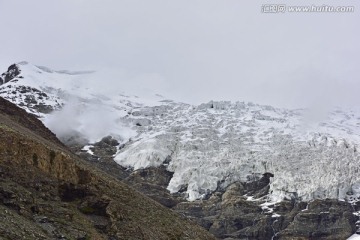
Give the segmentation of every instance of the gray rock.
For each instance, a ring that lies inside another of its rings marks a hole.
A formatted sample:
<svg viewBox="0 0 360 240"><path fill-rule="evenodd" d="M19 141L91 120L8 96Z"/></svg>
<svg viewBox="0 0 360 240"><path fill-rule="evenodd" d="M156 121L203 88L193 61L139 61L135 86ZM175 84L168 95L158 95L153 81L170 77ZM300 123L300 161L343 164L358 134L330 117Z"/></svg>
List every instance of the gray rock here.
<svg viewBox="0 0 360 240"><path fill-rule="evenodd" d="M10 65L7 71L8 72L3 73L0 78L0 85L8 82L12 80L19 75L21 71L20 71L19 67L15 64L11 64L13 65Z"/></svg>
<svg viewBox="0 0 360 240"><path fill-rule="evenodd" d="M324 200L315 200L309 203L308 207L306 210L298 212L289 226L278 234L276 239L346 239L352 235L355 231L355 224L356 220L354 215L352 214L353 210L352 206L348 203L336 200L328 199Z"/></svg>
<svg viewBox="0 0 360 240"><path fill-rule="evenodd" d="M155 167L151 167L144 169L140 169L133 172L130 175L125 181L130 184L134 184L144 182L164 187L166 188L168 185L173 175L173 173L166 170L167 169L163 166L157 168Z"/></svg>
<svg viewBox="0 0 360 240"><path fill-rule="evenodd" d="M138 119L134 119L133 122L136 126L149 126L151 124L151 120L144 118L140 118Z"/></svg>

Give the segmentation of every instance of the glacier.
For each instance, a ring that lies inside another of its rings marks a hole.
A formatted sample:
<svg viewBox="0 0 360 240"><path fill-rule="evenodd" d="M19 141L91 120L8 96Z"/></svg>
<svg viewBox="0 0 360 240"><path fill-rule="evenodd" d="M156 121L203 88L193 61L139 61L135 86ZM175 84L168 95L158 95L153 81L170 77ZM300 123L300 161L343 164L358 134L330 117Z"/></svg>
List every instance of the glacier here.
<svg viewBox="0 0 360 240"><path fill-rule="evenodd" d="M182 186L187 186L188 200L193 200L202 198L219 187L224 188L231 183L239 180L244 181L260 176L267 171L275 175L271 183L271 201L279 201L285 198L297 198L305 201L317 198L336 198L343 199L352 198L358 193L351 186L358 186L360 178L358 176L359 157L357 149L357 143L358 137L344 139L338 129L331 131L339 118L338 114L348 114L339 110L330 116L333 121L328 123L324 122L319 124L318 131L305 131L302 118L304 110L287 110L258 105L251 103L210 102L199 106L174 103L172 107L163 107L156 115L153 107L145 108L141 110L142 115L128 116L132 119L146 118L152 121L151 128L138 126L138 136L134 139L135 143L127 145L115 157L115 161L122 165L136 169L162 165L167 159L171 159L167 166L168 170L175 173L168 187L171 193L177 192ZM350 118L347 125L342 121L343 131L356 130L352 124L354 119Z"/></svg>

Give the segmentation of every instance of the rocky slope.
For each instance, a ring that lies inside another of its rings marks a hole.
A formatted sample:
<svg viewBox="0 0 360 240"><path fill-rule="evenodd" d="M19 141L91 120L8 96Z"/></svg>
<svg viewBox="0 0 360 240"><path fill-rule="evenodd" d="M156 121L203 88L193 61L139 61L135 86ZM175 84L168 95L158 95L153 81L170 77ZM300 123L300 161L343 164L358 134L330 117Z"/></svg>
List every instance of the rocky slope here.
<svg viewBox="0 0 360 240"><path fill-rule="evenodd" d="M0 98L0 234L0 239L127 239L215 239L210 234L190 221L183 219L177 214L143 195L99 170L91 166L73 154L36 118L4 99Z"/></svg>

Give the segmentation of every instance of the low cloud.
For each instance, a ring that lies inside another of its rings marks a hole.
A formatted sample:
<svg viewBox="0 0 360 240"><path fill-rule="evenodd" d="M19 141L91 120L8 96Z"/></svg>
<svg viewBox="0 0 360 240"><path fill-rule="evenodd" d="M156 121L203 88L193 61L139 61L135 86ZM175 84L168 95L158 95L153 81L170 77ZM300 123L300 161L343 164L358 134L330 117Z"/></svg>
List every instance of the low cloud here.
<svg viewBox="0 0 360 240"><path fill-rule="evenodd" d="M83 100L74 98L69 101L66 104L61 110L53 112L44 119L45 125L49 128L64 142L73 141L81 142L83 143L88 142L92 143L98 141L104 136L111 135L120 141L126 141L134 135L135 131L132 130L122 122L119 112L109 106L105 105L100 102L96 103L89 103Z"/></svg>

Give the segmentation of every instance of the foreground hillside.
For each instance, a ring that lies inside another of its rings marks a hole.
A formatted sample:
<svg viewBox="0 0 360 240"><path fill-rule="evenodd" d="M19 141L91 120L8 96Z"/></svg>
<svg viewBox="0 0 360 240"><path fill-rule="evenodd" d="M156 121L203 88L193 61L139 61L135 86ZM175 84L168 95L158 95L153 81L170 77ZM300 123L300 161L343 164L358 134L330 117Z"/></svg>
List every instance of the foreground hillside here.
<svg viewBox="0 0 360 240"><path fill-rule="evenodd" d="M68 151L47 128L45 128L39 120L0 97L0 239L214 239L210 234L190 221L181 219L179 215L101 172L92 168Z"/></svg>

